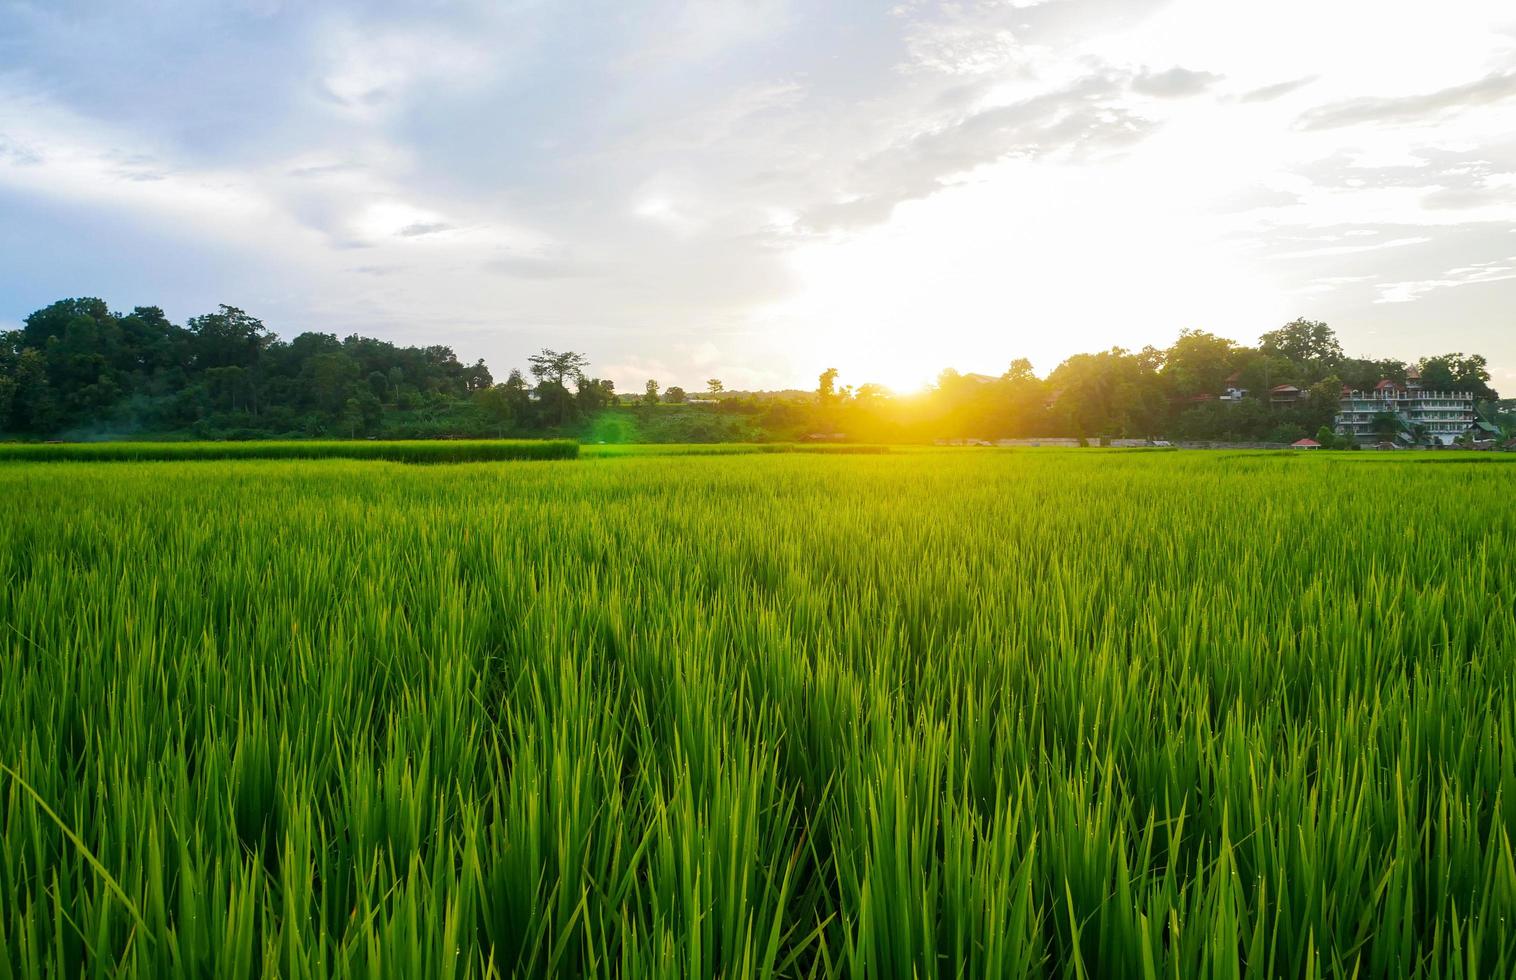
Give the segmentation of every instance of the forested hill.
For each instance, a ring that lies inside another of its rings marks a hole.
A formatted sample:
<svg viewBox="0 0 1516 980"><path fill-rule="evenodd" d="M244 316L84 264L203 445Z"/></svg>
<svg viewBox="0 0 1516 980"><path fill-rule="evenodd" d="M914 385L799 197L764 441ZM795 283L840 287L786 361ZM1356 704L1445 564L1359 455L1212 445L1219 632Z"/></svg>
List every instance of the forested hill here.
<svg viewBox="0 0 1516 980"><path fill-rule="evenodd" d="M209 439L283 437L391 438L572 436L597 441L709 442L824 437L876 442L1057 436L1287 442L1312 434L1327 442L1342 387L1369 389L1382 379L1403 383L1416 371L1424 388L1474 392L1484 418L1516 436L1516 416L1497 407L1485 359L1476 353L1423 356L1416 362L1348 357L1326 323L1299 319L1263 335L1255 348L1204 331L1184 330L1170 347L1074 354L1042 378L1021 358L996 376L943 371L934 386L917 394L896 395L875 384L842 385L838 369L822 371L815 392L731 392L712 377L698 399L650 378L640 392L618 396L609 380L591 377L586 354L545 349L527 359L530 382L516 369L498 384L482 360L464 365L448 346L406 347L370 338L307 332L283 341L256 318L232 306L175 325L155 306L114 313L102 299L66 299L29 315L20 330L0 332L0 437L84 439L190 436ZM1275 397L1281 386L1296 394Z"/></svg>
<svg viewBox="0 0 1516 980"><path fill-rule="evenodd" d="M308 332L284 342L258 319L230 306L176 326L156 307L137 307L127 314L112 313L100 298L62 300L28 316L21 330L0 334L0 430L23 435L121 435L191 431L201 434L361 434L375 427L386 408L415 414L423 429L429 416L446 432L450 415L494 381L484 363L462 364L449 346L403 347L370 338Z"/></svg>

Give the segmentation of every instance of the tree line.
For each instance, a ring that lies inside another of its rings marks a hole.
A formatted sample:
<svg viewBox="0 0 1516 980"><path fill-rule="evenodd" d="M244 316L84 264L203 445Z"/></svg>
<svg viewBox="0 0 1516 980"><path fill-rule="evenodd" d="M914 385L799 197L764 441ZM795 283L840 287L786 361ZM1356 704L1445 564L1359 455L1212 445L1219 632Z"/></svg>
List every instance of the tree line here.
<svg viewBox="0 0 1516 980"><path fill-rule="evenodd" d="M201 438L522 436L555 434L610 441L707 441L802 438L818 435L882 441L1057 436L1287 442L1329 427L1343 385L1367 390L1386 378L1403 384L1414 367L1426 389L1472 391L1493 414L1496 398L1483 356L1448 353L1411 362L1348 358L1327 324L1302 318L1263 335L1254 348L1199 330L1184 330L1171 347L1074 354L1043 378L1023 358L997 376L946 371L924 392L899 396L876 384L842 385L836 368L823 373L814 392L753 393L729 391L714 377L697 396L651 378L637 395L618 395L610 380L593 376L584 353L544 349L499 382L482 360L463 364L449 346L408 347L366 337L305 332L286 342L242 309L226 306L177 326L156 306L113 313L100 298L65 299L27 316L21 329L0 333L0 433L22 438L90 438L185 434ZM1282 383L1298 387L1303 396L1280 405L1269 392Z"/></svg>
<svg viewBox="0 0 1516 980"><path fill-rule="evenodd" d="M1383 379L1404 385L1415 368L1424 389L1471 392L1484 413L1493 418L1500 411L1483 355L1454 353L1424 357L1415 362L1348 357L1328 324L1301 318L1265 333L1253 347L1201 330L1183 330L1171 347L1075 354L1040 379L1026 359L1015 360L1003 374L994 377L944 371L930 390L915 397L893 398L874 385L838 389L834 370L821 375L816 398L838 429L881 439L1074 437L1095 438L1160 438L1197 441L1290 442L1331 429L1343 387L1370 391ZM1285 385L1299 393L1274 391Z"/></svg>
<svg viewBox="0 0 1516 980"><path fill-rule="evenodd" d="M128 313L111 312L101 299L62 299L28 316L19 330L0 333L0 432L31 437L90 437L187 433L206 438L253 438L271 436L415 437L500 434L562 425L610 402L610 383L583 376L583 356L547 353L530 361L536 384L529 386L518 370L498 385L483 360L465 365L448 346L409 347L365 337L306 332L284 342L254 316L230 305L174 325L158 307L137 307Z"/></svg>

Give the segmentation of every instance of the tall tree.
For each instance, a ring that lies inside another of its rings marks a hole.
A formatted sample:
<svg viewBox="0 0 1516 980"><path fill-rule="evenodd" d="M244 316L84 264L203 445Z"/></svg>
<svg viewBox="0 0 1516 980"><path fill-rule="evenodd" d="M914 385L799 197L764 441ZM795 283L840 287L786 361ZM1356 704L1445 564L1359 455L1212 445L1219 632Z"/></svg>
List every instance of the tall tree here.
<svg viewBox="0 0 1516 980"><path fill-rule="evenodd" d="M1298 318L1290 323L1260 336L1260 349L1266 354L1278 354L1301 366L1316 364L1327 370L1335 369L1343 357L1343 351L1333 331L1325 322Z"/></svg>
<svg viewBox="0 0 1516 980"><path fill-rule="evenodd" d="M585 355L571 351L558 352L544 347L539 353L528 358L529 370L538 381L537 390L539 399L549 417L556 416L559 426L567 425L575 404L566 384L571 380L577 381L583 377L583 371L590 363Z"/></svg>
<svg viewBox="0 0 1516 980"><path fill-rule="evenodd" d="M1162 375L1176 395L1219 394L1225 389L1227 378L1235 371L1234 362L1237 346L1233 341L1204 331L1187 329L1182 330L1177 340L1164 354Z"/></svg>
<svg viewBox="0 0 1516 980"><path fill-rule="evenodd" d="M566 388L569 381L578 378L589 364L588 358L583 354L571 351L557 352L544 347L538 354L532 355L528 358L529 370L539 383L551 383Z"/></svg>
<svg viewBox="0 0 1516 980"><path fill-rule="evenodd" d="M818 399L823 406L829 406L836 403L838 397L836 382L839 374L838 369L833 367L827 369L820 374L818 381Z"/></svg>
<svg viewBox="0 0 1516 980"><path fill-rule="evenodd" d="M503 437L510 426L514 417L510 389L504 384L490 386L475 393L474 400L494 427L497 435Z"/></svg>
<svg viewBox="0 0 1516 980"><path fill-rule="evenodd" d="M1499 395L1489 386L1490 376L1486 360L1481 354L1467 355L1460 352L1425 358L1420 363L1421 381L1423 388L1435 391L1471 391L1478 400L1494 401Z"/></svg>

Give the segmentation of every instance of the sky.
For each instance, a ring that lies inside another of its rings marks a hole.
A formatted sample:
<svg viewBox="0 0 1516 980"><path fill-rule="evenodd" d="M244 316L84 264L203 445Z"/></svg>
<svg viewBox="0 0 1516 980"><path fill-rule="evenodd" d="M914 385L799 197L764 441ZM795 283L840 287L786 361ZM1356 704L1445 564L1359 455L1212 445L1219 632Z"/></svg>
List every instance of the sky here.
<svg viewBox="0 0 1516 980"><path fill-rule="evenodd" d="M1245 342L1299 315L1330 322L1350 355L1409 359L1453 351L1485 353L1497 387L1516 395L1516 7L1507 0L894 0L222 0L0 0L0 329L60 297L98 295L117 309L158 304L177 322L227 303L248 310L286 339L308 330L449 346L503 374L540 347L579 350L623 391L650 379L697 389L716 376L730 388L812 387L822 369L908 391L948 368L997 374L1019 356L1045 372L1076 351L1168 345L1183 327L1207 330Z"/></svg>

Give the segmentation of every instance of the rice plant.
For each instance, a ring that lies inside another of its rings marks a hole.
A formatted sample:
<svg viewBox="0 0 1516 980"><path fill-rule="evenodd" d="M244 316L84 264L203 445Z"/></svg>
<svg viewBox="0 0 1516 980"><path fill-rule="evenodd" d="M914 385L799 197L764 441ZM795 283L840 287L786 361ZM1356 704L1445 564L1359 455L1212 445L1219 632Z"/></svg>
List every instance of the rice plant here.
<svg viewBox="0 0 1516 980"><path fill-rule="evenodd" d="M254 459L362 459L422 463L445 463L537 459L570 459L578 455L578 444L572 440L465 440L347 441L292 440L288 441L37 443L0 443L0 461L52 461L125 462Z"/></svg>
<svg viewBox="0 0 1516 980"><path fill-rule="evenodd" d="M1516 469L1327 455L945 451L862 455L626 456L514 466L395 467L355 460L5 464L0 478L0 976L433 977L1494 977L1515 973L1516 795Z"/></svg>

